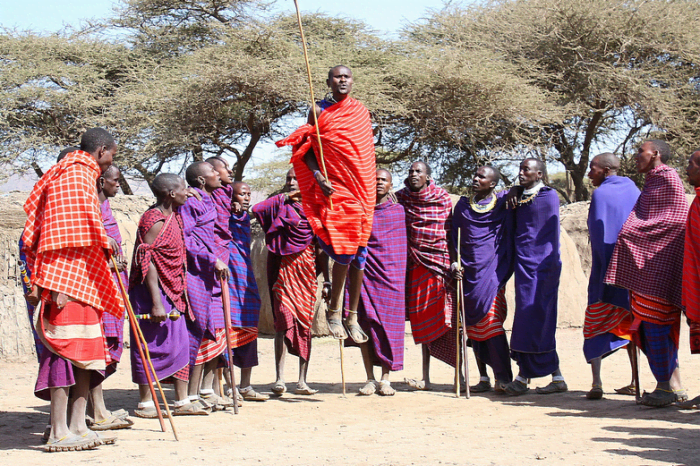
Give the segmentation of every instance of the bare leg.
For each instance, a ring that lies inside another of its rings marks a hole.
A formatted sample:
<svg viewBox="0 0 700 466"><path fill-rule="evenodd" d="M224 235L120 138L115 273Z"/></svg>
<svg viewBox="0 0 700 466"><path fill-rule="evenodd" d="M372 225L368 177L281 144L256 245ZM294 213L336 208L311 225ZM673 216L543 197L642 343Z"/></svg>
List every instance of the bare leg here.
<svg viewBox="0 0 700 466"><path fill-rule="evenodd" d="M215 358L210 361L206 362L203 366L203 378L200 389L200 394L202 390L213 390L214 384L218 363L219 362L218 358Z"/></svg>
<svg viewBox="0 0 700 466"><path fill-rule="evenodd" d="M95 422L100 422L106 420L111 415L110 411L106 408L103 396L102 384L101 384L90 390L90 398L92 403L93 411L93 417Z"/></svg>
<svg viewBox="0 0 700 466"><path fill-rule="evenodd" d="M602 387L601 370L602 363L602 359L603 358L599 357L592 360L590 364L591 366L593 381L593 386Z"/></svg>
<svg viewBox="0 0 700 466"><path fill-rule="evenodd" d="M634 356L633 352L637 352L637 346L631 343L626 346L626 347L629 360L631 369L631 379L630 386L634 387L635 385L634 374Z"/></svg>
<svg viewBox="0 0 700 466"><path fill-rule="evenodd" d="M175 379L174 386L178 402L179 401L185 401L188 397L188 382L179 379ZM146 389L150 398L150 391L146 385Z"/></svg>
<svg viewBox="0 0 700 466"><path fill-rule="evenodd" d="M85 434L88 430L85 417L86 413L87 401L91 376L91 371L80 369L74 366L73 368L75 380L75 384L71 389L72 406L70 424L69 428L71 432L80 435Z"/></svg>
<svg viewBox="0 0 700 466"><path fill-rule="evenodd" d="M366 373L368 382L375 380L374 372L373 357L374 353L372 345L368 342L360 345L361 352L364 366Z"/></svg>
<svg viewBox="0 0 700 466"><path fill-rule="evenodd" d="M251 381L252 367L250 368L242 368L241 371L241 376L240 387L242 388L246 388L250 386L251 386Z"/></svg>
<svg viewBox="0 0 700 466"><path fill-rule="evenodd" d="M199 364L201 365L190 366L190 379L188 385L188 395L192 397L198 397L202 378L204 364Z"/></svg>
<svg viewBox="0 0 700 466"><path fill-rule="evenodd" d="M423 380L427 389L430 385L430 355L429 346L426 344L422 344L422 362Z"/></svg>
<svg viewBox="0 0 700 466"><path fill-rule="evenodd" d="M51 432L49 440L54 441L64 437L70 434L67 422L68 409L69 387L50 388L51 399L50 404L50 414Z"/></svg>
<svg viewBox="0 0 700 466"><path fill-rule="evenodd" d="M677 366L673 373L669 382L669 388L675 391L682 390L683 388L681 381L680 368Z"/></svg>
<svg viewBox="0 0 700 466"><path fill-rule="evenodd" d="M275 387L281 387L285 385L284 374L284 368L287 350L284 340L284 333L280 332L275 334L274 345L276 368L276 376ZM300 382L302 381L301 366L301 359L300 362ZM305 378L305 372L304 374L304 380Z"/></svg>
<svg viewBox="0 0 700 466"><path fill-rule="evenodd" d="M307 382L307 376L310 358L311 351L311 347L312 343L310 338L308 343L309 351L309 357L305 360L299 357L299 379L297 384L297 388L302 389L309 389Z"/></svg>
<svg viewBox="0 0 700 466"><path fill-rule="evenodd" d="M342 319L343 315L342 308L342 301L345 283L347 275L348 266L337 263L333 264L332 274L331 298L327 316L329 329L333 337L339 339L343 339L347 338L346 332L342 325Z"/></svg>

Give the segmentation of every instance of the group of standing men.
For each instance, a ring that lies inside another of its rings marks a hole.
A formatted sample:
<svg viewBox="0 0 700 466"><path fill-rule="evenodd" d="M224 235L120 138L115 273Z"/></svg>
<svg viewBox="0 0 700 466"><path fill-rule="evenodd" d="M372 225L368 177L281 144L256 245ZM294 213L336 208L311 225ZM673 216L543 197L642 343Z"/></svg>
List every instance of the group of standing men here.
<svg viewBox="0 0 700 466"><path fill-rule="evenodd" d="M412 163L404 188L394 194L391 173L376 168L371 119L366 107L351 97L352 73L345 65L329 70L329 95L314 107L307 123L277 145L293 145L292 168L287 175L286 191L252 207L251 211L264 230L268 253L267 273L275 323L276 395L285 393L284 364L287 351L301 359L295 394L314 395L306 380L311 348L311 330L319 273L324 277L322 294L328 303L327 321L332 335L360 348L368 377L359 394L394 395L388 374L403 368L404 323L410 319L413 339L423 350L423 380L405 379L413 389L429 390L431 356L456 367L460 349L457 324L459 312L479 364L480 380L473 391L492 389L486 366L493 368L496 392L515 396L527 393L530 379L552 375L551 383L536 390L543 394L567 391L556 350L557 299L561 266L559 246L559 201L556 192L547 186L544 162L530 158L520 164L518 188L495 193L501 174L490 165L477 169L471 197L462 197L453 210L450 195L433 181L428 163ZM251 368L257 365L257 334L260 300L250 257L250 188L244 182L233 182L226 160L216 157L188 166L185 181L175 174L159 174L151 184L157 202L140 219L128 285L129 295L158 380L175 384L174 415L202 415L244 400L263 401L268 398L251 387ZM36 393L51 401L51 423L45 434L47 452L90 449L115 440L95 431L131 426L124 410L109 413L102 402L100 384L115 368L121 354L124 307L125 262L106 258L121 257L121 237L108 204L118 187L119 170L111 164L118 147L107 131L94 127L38 181L25 206L28 217L22 242L33 284L28 290L28 303L39 306L34 318L40 367ZM700 253L693 238L699 234L700 208L695 200L686 236L687 203L678 174L665 164L671 154L667 144L657 140L644 142L637 155L638 170L647 176L642 196L630 180L615 175L620 162L611 154L600 154L591 163L590 177L595 187L589 218L593 259L583 348L595 376L589 399L601 398L600 360L632 339L647 355L659 386L641 401L655 407L687 398L680 385L677 354L681 305L685 305L691 324L691 346L700 353L700 298L698 294ZM157 417L143 361L132 350L132 374L141 394L136 416ZM505 284L514 275L516 304L510 345L503 327L506 316ZM217 372L231 363L241 368L240 390L229 380L228 397L215 382ZM700 151L692 155L687 176L700 187ZM85 418L89 398L93 409L90 430ZM694 285L681 294L681 276ZM464 293L457 298L455 282L461 279ZM381 380L375 379L374 366L381 366ZM688 255L683 274L683 241ZM519 365L514 378L510 359ZM229 362L227 343L234 349ZM328 257L334 264L329 278Z"/></svg>

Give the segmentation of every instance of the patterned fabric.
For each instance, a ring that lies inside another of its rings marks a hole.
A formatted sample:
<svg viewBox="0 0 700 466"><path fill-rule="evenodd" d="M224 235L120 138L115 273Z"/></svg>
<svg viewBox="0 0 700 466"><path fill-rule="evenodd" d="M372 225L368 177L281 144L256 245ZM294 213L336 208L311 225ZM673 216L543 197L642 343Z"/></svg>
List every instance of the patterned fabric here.
<svg viewBox="0 0 700 466"><path fill-rule="evenodd" d="M682 277L683 281L682 300L682 304L685 309L687 318L691 324L695 323L697 325L691 327L691 335L694 327L700 327L700 292L700 188L695 188L696 196L690 207L687 221L684 252L683 272ZM700 341L697 342L695 355L700 349ZM693 343L694 339L691 338L691 348L694 348Z"/></svg>
<svg viewBox="0 0 700 466"><path fill-rule="evenodd" d="M689 326L690 340L690 344L691 354L700 354L700 322L690 321Z"/></svg>
<svg viewBox="0 0 700 466"><path fill-rule="evenodd" d="M406 286L407 242L405 212L400 204L389 200L375 206L372 234L368 242L364 277L362 282L358 320L362 329L369 337L374 349L375 361L372 362L395 371L403 369L406 310ZM349 302L349 291L346 285L345 302ZM349 338L345 343L354 346Z"/></svg>
<svg viewBox="0 0 700 466"><path fill-rule="evenodd" d="M32 332L36 349L37 359L41 361L41 352L46 349L40 339L34 324L34 316L35 308L25 301L27 308L29 322ZM23 251L23 243L21 237L18 244L19 248L19 260L26 262L26 256ZM27 284L22 280L23 293L26 294L31 291ZM31 280L32 274L27 264L26 269L27 276Z"/></svg>
<svg viewBox="0 0 700 466"><path fill-rule="evenodd" d="M229 264L230 274L229 282L231 311L231 322L233 327L258 328L261 300L253 270L250 247L251 239L250 218L247 212L243 212L242 214L231 214L229 226L232 236Z"/></svg>
<svg viewBox="0 0 700 466"><path fill-rule="evenodd" d="M507 315L507 304L505 296L505 286L498 291L490 309L484 318L475 325L466 327L468 338L475 341L485 341L499 335L506 334L503 325Z"/></svg>
<svg viewBox="0 0 700 466"><path fill-rule="evenodd" d="M217 257L225 263L228 261L230 243L232 239L229 227L229 219L231 215L231 210L233 187L230 185L213 190L212 196L217 214L214 227L216 252Z"/></svg>
<svg viewBox="0 0 700 466"><path fill-rule="evenodd" d="M689 208L682 182L674 169L662 164L647 173L643 190L634 208L621 230L605 278L605 283L615 285L641 294L658 297L681 307L682 297L683 252L686 222Z"/></svg>
<svg viewBox="0 0 700 466"><path fill-rule="evenodd" d="M246 328L234 327L231 329L232 341L232 348L240 348L245 346L251 343L257 339L258 335L258 328Z"/></svg>
<svg viewBox="0 0 700 466"><path fill-rule="evenodd" d="M130 283L130 292L136 286L144 282L151 263L153 263L158 274L159 285L180 313L189 315L190 319L194 318L187 305L187 300L185 295L186 285L184 259L186 255L182 219L178 213L174 213L167 217L157 208L151 208L144 213L140 219L137 231L132 263ZM152 244L146 243L144 239L149 230L157 223L162 221L164 223L157 237Z"/></svg>
<svg viewBox="0 0 700 466"><path fill-rule="evenodd" d="M213 312L217 303L213 296L218 295L220 304L221 288L215 270L215 266L217 259L215 247L215 225L217 213L213 198L203 190L194 188L200 193L201 201L191 196L179 210L183 223L183 231L187 257L187 270L186 281L187 293L194 319L188 322L188 329L191 335L191 360L195 355L195 351L200 345L203 338L214 340L217 328L223 328L223 309L219 312ZM220 325L216 325L216 319L221 313L221 320Z"/></svg>
<svg viewBox="0 0 700 466"><path fill-rule="evenodd" d="M618 333L620 332L625 333L625 329L628 330L633 320L632 314L629 310L606 303L595 303L587 306L585 313L585 318L583 330L584 338L589 339L605 333L613 332Z"/></svg>
<svg viewBox="0 0 700 466"><path fill-rule="evenodd" d="M107 312L102 317L102 321L105 335L108 339L109 353L113 362L120 362L123 345L124 314L120 319L117 319ZM119 255L124 255L121 247L122 239L118 224L113 215L110 204L108 199L101 204L101 214L104 227L108 237L114 239L118 246ZM113 278L117 287L119 288L118 275L126 288L129 282L127 271L122 272L113 272Z"/></svg>
<svg viewBox="0 0 700 466"><path fill-rule="evenodd" d="M105 370L108 357L101 321L101 313L92 307L83 303L73 301L69 301L64 308L59 310L54 303L43 301L39 318L42 340L50 351L67 360L77 367L89 370Z"/></svg>
<svg viewBox="0 0 700 466"><path fill-rule="evenodd" d="M667 325L680 323L681 309L666 300L659 298L634 292L630 292L630 298L631 310L635 319L654 323L658 325Z"/></svg>
<svg viewBox="0 0 700 466"><path fill-rule="evenodd" d="M408 187L404 188L396 193L397 199L405 208L409 250L409 260L413 263L420 264L437 274L445 277L449 276L450 262L448 250L448 233L451 229L452 213L452 203L449 194L442 188L436 186L433 181L429 181L427 186L419 192L412 192Z"/></svg>
<svg viewBox="0 0 700 466"><path fill-rule="evenodd" d="M668 382L671 378L674 371L678 365L678 330L676 326L672 325L660 325L649 322L642 322L637 335L641 343L640 347L648 358L650 368L656 380L661 383Z"/></svg>
<svg viewBox="0 0 700 466"><path fill-rule="evenodd" d="M411 324L413 338L415 343L428 343L437 339L448 331L452 326L453 304L453 294L442 276L434 273L421 264L409 264L409 268L406 285L408 314Z"/></svg>
<svg viewBox="0 0 700 466"><path fill-rule="evenodd" d="M203 339L199 348L196 359L195 365L200 365L212 360L221 355L226 351L226 346L225 329L217 329L216 334L216 340Z"/></svg>
<svg viewBox="0 0 700 466"><path fill-rule="evenodd" d="M315 270L315 249L313 245L309 245L306 249L296 254L282 256L277 280L273 286L273 290L275 301L278 307L284 308L291 313L304 329L309 329L312 325L316 295L316 291L318 287Z"/></svg>
<svg viewBox="0 0 700 466"><path fill-rule="evenodd" d="M265 233L265 239L268 250L276 255L287 255L301 252L313 241L314 237L313 231L303 211L301 203L291 201L287 199L285 194L279 194L255 205L251 210Z"/></svg>
<svg viewBox="0 0 700 466"><path fill-rule="evenodd" d="M120 319L123 313L123 304L108 267L104 252L110 248L100 213L96 189L96 183L101 171L92 155L78 150L69 154L58 163L50 168L36 184L24 205L27 218L22 239L29 269L33 271L34 283L44 289L44 299L48 301L49 291L63 293L100 311L107 312Z"/></svg>
<svg viewBox="0 0 700 466"><path fill-rule="evenodd" d="M325 109L318 118L318 126L321 137L324 159L329 181L335 189L332 199L333 209L329 209L329 201L322 193L313 175L304 162L304 156L312 148L321 167L315 127L308 124L303 125L292 134L276 143L278 147L289 145L293 146L292 160L302 196L303 209L315 234L332 247L336 254L354 254L359 246L366 246L372 229L373 212L376 198L376 170L372 126L369 112L361 103L348 96L340 102Z"/></svg>

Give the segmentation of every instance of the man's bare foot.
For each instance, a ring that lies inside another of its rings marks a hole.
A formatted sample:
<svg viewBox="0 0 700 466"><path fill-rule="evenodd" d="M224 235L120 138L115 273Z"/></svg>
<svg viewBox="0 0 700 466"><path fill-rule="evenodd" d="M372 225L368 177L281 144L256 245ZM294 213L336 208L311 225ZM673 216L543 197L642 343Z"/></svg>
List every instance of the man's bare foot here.
<svg viewBox="0 0 700 466"><path fill-rule="evenodd" d="M404 383L408 385L411 389L422 391L431 391L431 386L430 382L427 382L423 380L419 380L407 378L405 378Z"/></svg>
<svg viewBox="0 0 700 466"><path fill-rule="evenodd" d="M376 380L367 380L364 386L360 388L359 393L359 395L365 396L369 396L374 394L375 392L376 394L377 384Z"/></svg>
<svg viewBox="0 0 700 466"><path fill-rule="evenodd" d="M690 400L678 403L675 405L682 409L700 409L700 395Z"/></svg>
<svg viewBox="0 0 700 466"><path fill-rule="evenodd" d="M391 388L390 381L388 380L381 380L379 383L379 387L377 393L381 396L391 396L395 395L395 391L392 386Z"/></svg>
<svg viewBox="0 0 700 466"><path fill-rule="evenodd" d="M327 323L330 333L333 338L342 340L347 339L348 335L345 331L341 318L341 310L331 310L329 309L326 314L327 318Z"/></svg>

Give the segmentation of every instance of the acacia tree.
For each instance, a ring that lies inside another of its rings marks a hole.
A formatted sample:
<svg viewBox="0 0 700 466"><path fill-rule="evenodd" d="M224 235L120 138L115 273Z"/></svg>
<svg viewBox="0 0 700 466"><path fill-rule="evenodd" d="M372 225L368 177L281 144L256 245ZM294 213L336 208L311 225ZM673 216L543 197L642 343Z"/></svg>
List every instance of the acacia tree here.
<svg viewBox="0 0 700 466"><path fill-rule="evenodd" d="M666 132L670 138L687 139L696 135L681 115L698 101L696 82L700 42L700 4L695 1L594 0L583 2L575 0L497 0L470 7L447 7L409 30L412 39L425 43L447 45L466 53L476 50L488 50L515 66L517 75L546 92L549 101L560 109L562 116L560 120L527 128L523 135L529 146L545 157L559 161L569 170L575 187L575 200L588 199L588 190L583 182L593 148L603 145L616 147L617 152L624 155L632 140L645 131L654 130Z"/></svg>

